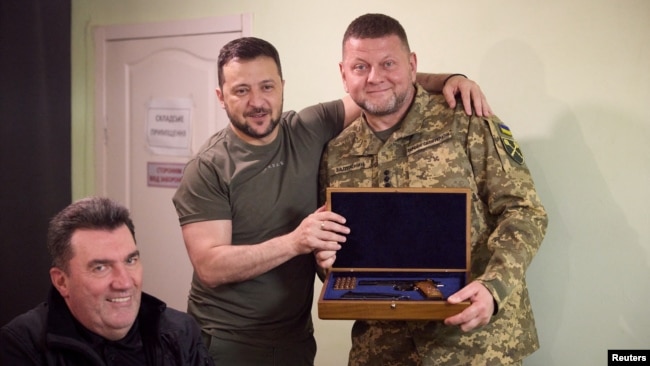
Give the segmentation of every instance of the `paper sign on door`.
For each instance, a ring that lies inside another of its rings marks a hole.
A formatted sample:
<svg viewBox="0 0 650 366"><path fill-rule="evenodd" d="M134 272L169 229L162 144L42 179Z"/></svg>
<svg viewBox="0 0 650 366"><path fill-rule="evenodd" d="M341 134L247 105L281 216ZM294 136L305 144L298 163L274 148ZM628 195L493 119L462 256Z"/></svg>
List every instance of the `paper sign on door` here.
<svg viewBox="0 0 650 366"><path fill-rule="evenodd" d="M191 118L192 100L184 98L176 98L172 99L152 99L148 105L146 127L147 146L151 152L158 155L187 156L191 156Z"/></svg>

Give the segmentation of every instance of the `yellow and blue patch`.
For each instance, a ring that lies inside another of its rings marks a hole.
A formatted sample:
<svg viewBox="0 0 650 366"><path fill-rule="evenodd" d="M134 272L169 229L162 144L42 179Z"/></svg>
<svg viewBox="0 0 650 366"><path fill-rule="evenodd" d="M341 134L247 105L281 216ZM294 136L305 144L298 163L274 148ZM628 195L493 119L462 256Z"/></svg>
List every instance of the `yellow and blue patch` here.
<svg viewBox="0 0 650 366"><path fill-rule="evenodd" d="M509 127L502 123L498 125L498 127L502 143L508 155L512 160L520 165L524 163L524 157L522 152L518 144L514 139L510 130Z"/></svg>
<svg viewBox="0 0 650 366"><path fill-rule="evenodd" d="M499 132L500 130L501 134L506 135L512 137L512 133L509 128L509 127L504 124L499 124Z"/></svg>

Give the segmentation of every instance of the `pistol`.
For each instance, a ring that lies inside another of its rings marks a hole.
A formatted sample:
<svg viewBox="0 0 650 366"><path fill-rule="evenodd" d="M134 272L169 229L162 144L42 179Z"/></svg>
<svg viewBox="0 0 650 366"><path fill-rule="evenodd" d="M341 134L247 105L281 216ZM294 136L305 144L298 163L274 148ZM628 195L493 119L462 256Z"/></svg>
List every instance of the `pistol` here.
<svg viewBox="0 0 650 366"><path fill-rule="evenodd" d="M426 298L432 300L440 300L444 298L441 292L438 288L445 286L441 283L428 278L423 280L359 280L357 283L358 286L392 286L395 291L410 291L417 290Z"/></svg>

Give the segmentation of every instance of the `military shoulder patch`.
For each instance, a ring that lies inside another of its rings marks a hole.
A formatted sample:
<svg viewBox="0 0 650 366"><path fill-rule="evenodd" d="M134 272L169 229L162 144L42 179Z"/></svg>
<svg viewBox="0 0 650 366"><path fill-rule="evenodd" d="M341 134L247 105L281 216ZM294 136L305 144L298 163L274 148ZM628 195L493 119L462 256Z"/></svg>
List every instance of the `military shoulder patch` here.
<svg viewBox="0 0 650 366"><path fill-rule="evenodd" d="M498 123L498 128L501 140L505 150L510 158L515 162L521 165L524 163L524 157L522 152L518 144L514 139L510 130L509 127L502 123Z"/></svg>
<svg viewBox="0 0 650 366"><path fill-rule="evenodd" d="M509 128L509 127L502 123L500 123L499 126L499 130L501 134L506 135L512 137L512 133Z"/></svg>

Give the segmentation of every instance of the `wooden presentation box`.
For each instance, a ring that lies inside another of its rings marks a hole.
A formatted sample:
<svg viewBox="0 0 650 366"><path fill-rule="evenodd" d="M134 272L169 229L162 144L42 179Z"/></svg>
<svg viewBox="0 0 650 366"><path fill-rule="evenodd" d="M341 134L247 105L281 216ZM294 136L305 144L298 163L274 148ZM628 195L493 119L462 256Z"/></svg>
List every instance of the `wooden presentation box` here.
<svg viewBox="0 0 650 366"><path fill-rule="evenodd" d="M470 207L471 193L468 189L414 188L327 188L327 205L329 209L345 217L351 231L337 256L334 267L327 273L318 302L318 314L320 319L407 320L440 320L459 313L469 305L469 301L453 305L446 302L446 298L466 285L470 279Z"/></svg>

